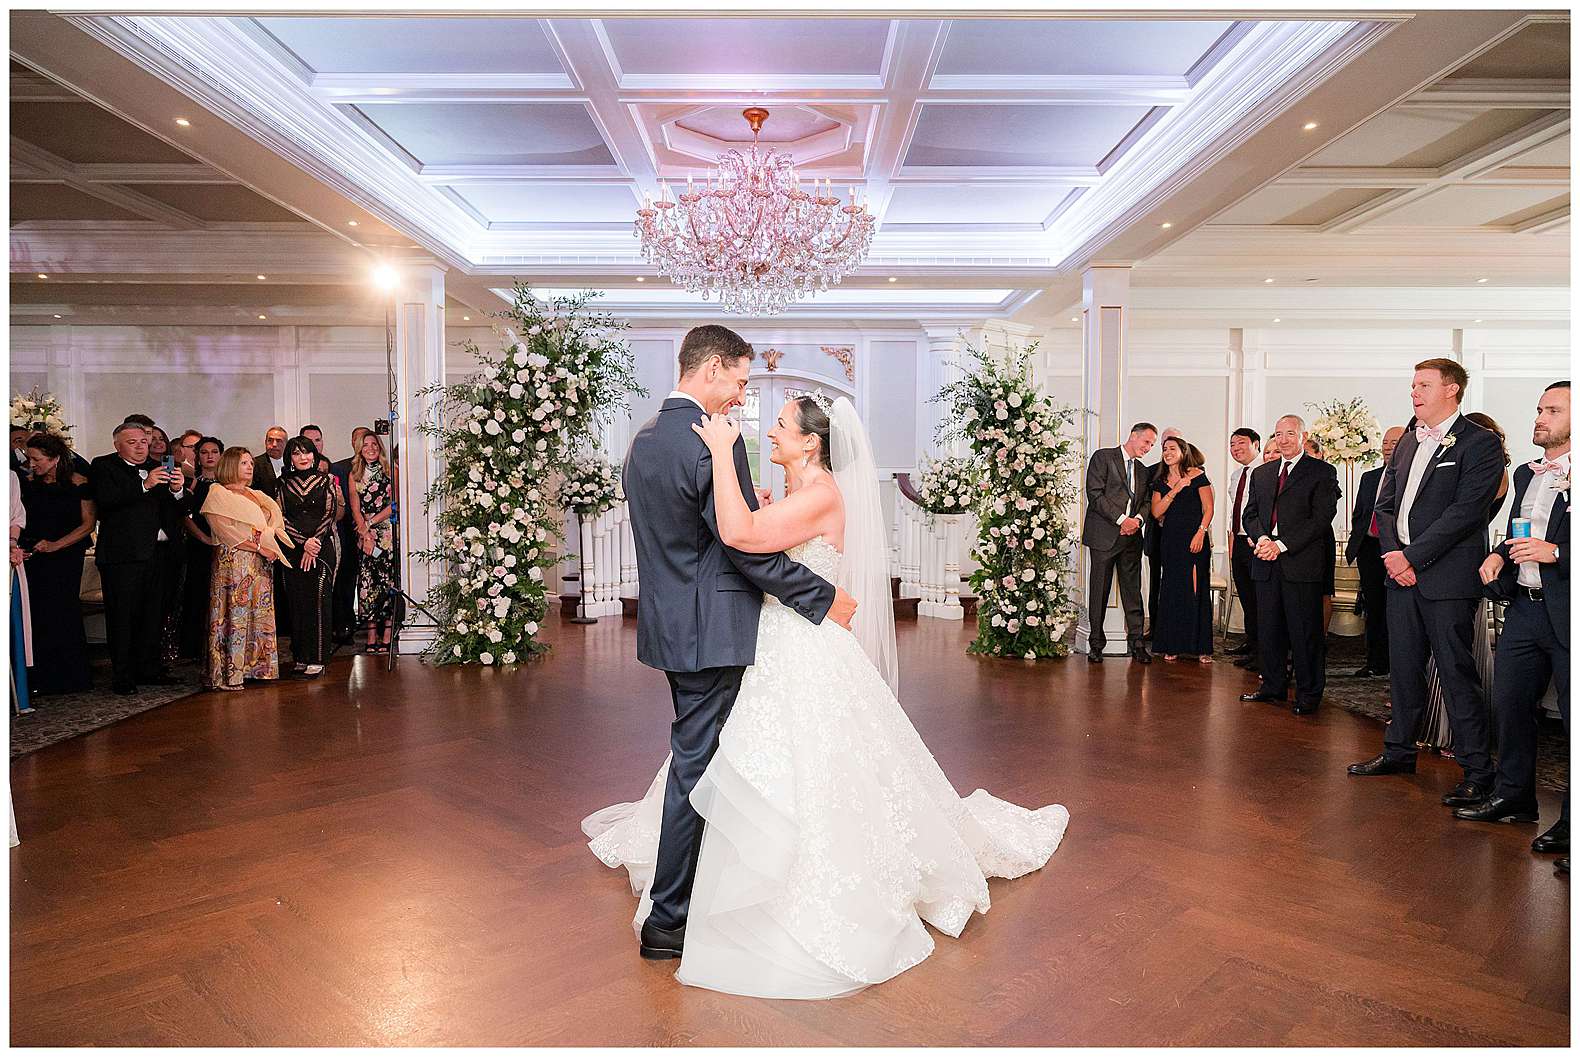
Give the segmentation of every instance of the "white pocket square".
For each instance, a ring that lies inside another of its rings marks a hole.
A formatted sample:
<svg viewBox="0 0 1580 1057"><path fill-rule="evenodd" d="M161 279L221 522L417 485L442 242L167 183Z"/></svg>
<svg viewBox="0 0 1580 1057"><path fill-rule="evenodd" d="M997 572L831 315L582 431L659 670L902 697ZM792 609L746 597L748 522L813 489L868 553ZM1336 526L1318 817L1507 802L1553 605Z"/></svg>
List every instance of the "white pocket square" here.
<svg viewBox="0 0 1580 1057"><path fill-rule="evenodd" d="M1440 468L1457 465L1457 462L1453 461L1446 462L1437 463L1437 467Z"/></svg>

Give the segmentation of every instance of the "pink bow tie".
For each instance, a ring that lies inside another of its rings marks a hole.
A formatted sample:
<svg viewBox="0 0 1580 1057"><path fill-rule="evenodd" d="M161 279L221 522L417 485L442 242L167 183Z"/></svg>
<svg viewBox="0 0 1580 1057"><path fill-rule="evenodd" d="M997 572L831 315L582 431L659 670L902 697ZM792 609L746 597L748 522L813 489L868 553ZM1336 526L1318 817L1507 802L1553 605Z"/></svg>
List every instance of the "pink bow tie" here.
<svg viewBox="0 0 1580 1057"><path fill-rule="evenodd" d="M1560 472L1563 468L1561 463L1544 460L1535 460L1528 464L1533 473L1538 474L1542 474L1548 472Z"/></svg>
<svg viewBox="0 0 1580 1057"><path fill-rule="evenodd" d="M1418 424L1415 429L1415 433L1418 443L1425 443L1429 441L1439 442L1445 437L1445 431L1440 428L1433 428Z"/></svg>

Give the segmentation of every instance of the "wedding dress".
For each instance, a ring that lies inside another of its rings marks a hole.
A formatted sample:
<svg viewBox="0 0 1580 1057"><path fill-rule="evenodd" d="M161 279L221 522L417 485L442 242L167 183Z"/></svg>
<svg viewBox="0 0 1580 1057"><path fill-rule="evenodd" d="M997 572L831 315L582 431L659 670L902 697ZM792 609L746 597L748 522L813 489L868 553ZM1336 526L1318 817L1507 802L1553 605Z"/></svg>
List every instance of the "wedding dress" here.
<svg viewBox="0 0 1580 1057"><path fill-rule="evenodd" d="M1069 813L1058 804L1030 811L978 790L962 800L956 793L856 637L832 621L813 625L769 596L761 611L756 663L747 669L716 753L690 799L706 823L677 980L689 985L756 997L816 999L845 995L890 978L924 960L935 946L923 922L957 938L973 913L990 907L987 877L1015 878L1044 866L1062 839ZM609 867L626 867L640 903L632 926L639 931L648 914L668 760L640 801L604 808L582 822L593 852ZM832 582L842 555L819 535L787 553Z"/></svg>

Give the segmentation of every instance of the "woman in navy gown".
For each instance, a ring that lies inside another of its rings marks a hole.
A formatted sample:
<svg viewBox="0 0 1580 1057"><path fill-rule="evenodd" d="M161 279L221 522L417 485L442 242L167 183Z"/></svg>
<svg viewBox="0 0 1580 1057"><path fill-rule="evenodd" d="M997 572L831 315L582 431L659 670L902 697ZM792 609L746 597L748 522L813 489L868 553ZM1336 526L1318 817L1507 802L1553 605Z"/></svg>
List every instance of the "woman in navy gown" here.
<svg viewBox="0 0 1580 1057"><path fill-rule="evenodd" d="M1171 662L1181 655L1194 656L1203 664L1212 663L1213 633L1211 602L1211 550L1210 527L1213 515L1213 489L1204 474L1202 453L1182 438L1171 437L1162 444L1162 463L1155 473L1152 488L1152 511L1159 524L1162 557L1159 602L1154 623L1152 650Z"/></svg>

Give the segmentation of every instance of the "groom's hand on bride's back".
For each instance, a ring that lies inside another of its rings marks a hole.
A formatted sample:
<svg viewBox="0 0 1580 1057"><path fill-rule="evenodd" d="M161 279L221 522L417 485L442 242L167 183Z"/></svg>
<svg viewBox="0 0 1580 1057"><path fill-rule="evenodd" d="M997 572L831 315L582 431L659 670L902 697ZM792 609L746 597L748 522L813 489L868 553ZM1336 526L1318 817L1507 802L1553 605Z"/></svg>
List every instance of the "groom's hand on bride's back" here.
<svg viewBox="0 0 1580 1057"><path fill-rule="evenodd" d="M828 618L849 630L858 605L857 601L843 589L837 587L833 602L827 614Z"/></svg>

